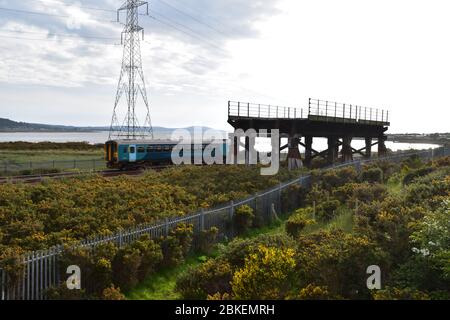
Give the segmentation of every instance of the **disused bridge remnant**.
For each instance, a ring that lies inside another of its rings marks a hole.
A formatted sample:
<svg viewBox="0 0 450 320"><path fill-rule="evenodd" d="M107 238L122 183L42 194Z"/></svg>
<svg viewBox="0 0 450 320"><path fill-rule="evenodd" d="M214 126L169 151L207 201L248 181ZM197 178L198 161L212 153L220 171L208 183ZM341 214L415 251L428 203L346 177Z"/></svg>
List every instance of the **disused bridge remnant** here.
<svg viewBox="0 0 450 320"><path fill-rule="evenodd" d="M387 150L385 143L387 139L385 133L390 125L388 111L348 104L313 99L309 99L308 110L276 106L229 101L228 106L228 123L236 130L241 129L245 131L252 129L256 130L258 136L268 137L264 135L260 135L261 131L267 132L269 137L272 130L279 130L280 138L288 138L288 144L280 147L280 151L288 148L288 155L289 167L292 169L302 165L310 166L313 159L317 157L324 158L331 164L339 160L344 161L351 161L354 155L358 154L366 158L372 158L372 147L378 145L378 156L384 156ZM328 149L322 152L316 151L313 147L314 138L328 138ZM353 148L351 144L354 138L361 138L365 140L365 147L360 149ZM246 139L244 148L247 152L253 147L255 142L250 139ZM301 144L305 149L305 155L303 160L298 149ZM235 156L241 142L235 141Z"/></svg>

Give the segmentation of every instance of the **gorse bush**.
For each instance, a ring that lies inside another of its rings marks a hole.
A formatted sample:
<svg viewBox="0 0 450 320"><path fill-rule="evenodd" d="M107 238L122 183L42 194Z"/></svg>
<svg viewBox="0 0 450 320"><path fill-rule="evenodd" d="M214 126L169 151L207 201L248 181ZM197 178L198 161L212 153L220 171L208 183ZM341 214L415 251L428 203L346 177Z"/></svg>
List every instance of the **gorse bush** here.
<svg viewBox="0 0 450 320"><path fill-rule="evenodd" d="M232 269L230 265L226 260L216 259L211 259L197 268L190 269L177 280L176 289L181 294L183 298L192 300L197 299L206 299L209 295L213 295L217 293L231 292Z"/></svg>
<svg viewBox="0 0 450 320"><path fill-rule="evenodd" d="M285 233L248 239L236 239L226 246L221 246L218 257L204 265L204 269L193 268L184 275L180 289L187 293L184 297L216 299L298 299L311 300L334 299L450 299L450 239L449 235L450 169L434 165L434 169L421 171L424 165L418 158L412 158L399 165L390 165L384 162L367 167L365 179L358 177L350 171L344 174L331 171L326 174L315 173L312 189L305 198L309 206L295 211L286 222ZM382 290L370 291L367 287L367 268L371 265L378 265L382 271ZM339 217L340 212L351 213L352 225L345 233L328 220ZM323 230L303 232L315 203L318 226L324 225ZM211 268L224 271L218 282L207 275L215 273ZM402 182L405 176L420 170L406 187ZM390 178L388 186L377 182L385 182ZM221 283L220 289L214 284ZM231 278L231 288L227 281Z"/></svg>
<svg viewBox="0 0 450 320"><path fill-rule="evenodd" d="M217 241L217 238L219 233L219 229L215 227L213 227L208 230L202 230L196 237L196 242L198 247L197 249L201 252L208 254L212 251Z"/></svg>
<svg viewBox="0 0 450 320"><path fill-rule="evenodd" d="M282 168L278 176L270 177L261 176L259 168L242 166L210 166L203 167L188 166L171 168L160 172L151 171L140 177L123 177L109 178L94 176L45 181L44 183L32 185L10 184L0 185L0 253L9 248L15 248L27 251L45 249L55 245L69 243L96 235L106 235L141 224L150 224L168 217L180 216L195 212L201 207L206 208L243 198L297 176L300 172L289 172Z"/></svg>
<svg viewBox="0 0 450 320"><path fill-rule="evenodd" d="M316 206L316 210L315 214L317 219L321 221L327 222L334 218L337 214L337 211L341 204L338 200L329 200L323 202Z"/></svg>
<svg viewBox="0 0 450 320"><path fill-rule="evenodd" d="M246 205L243 205L237 209L233 217L234 221L234 225L237 233L241 235L245 233L252 227L255 216L253 210L250 206Z"/></svg>
<svg viewBox="0 0 450 320"><path fill-rule="evenodd" d="M294 214L290 216L286 222L286 233L295 238L300 235L300 234L304 229L307 226L315 223L315 221L311 218L313 214L313 210L311 208L307 208L305 209L298 209Z"/></svg>
<svg viewBox="0 0 450 320"><path fill-rule="evenodd" d="M407 185L411 184L414 180L420 177L426 176L434 171L434 169L430 167L426 167L428 168L422 168L413 170L408 173L403 179L403 185Z"/></svg>
<svg viewBox="0 0 450 320"><path fill-rule="evenodd" d="M375 167L373 168L366 168L362 171L360 175L360 179L362 182L377 183L383 183L383 177L384 175L382 169L378 168L379 167Z"/></svg>
<svg viewBox="0 0 450 320"><path fill-rule="evenodd" d="M267 247L260 245L256 252L251 254L247 257L243 268L235 272L231 283L233 295L236 299L246 300L259 299L269 300L282 299L287 295L291 288L294 275L295 259L294 260L295 251L292 249L282 249L271 247Z"/></svg>

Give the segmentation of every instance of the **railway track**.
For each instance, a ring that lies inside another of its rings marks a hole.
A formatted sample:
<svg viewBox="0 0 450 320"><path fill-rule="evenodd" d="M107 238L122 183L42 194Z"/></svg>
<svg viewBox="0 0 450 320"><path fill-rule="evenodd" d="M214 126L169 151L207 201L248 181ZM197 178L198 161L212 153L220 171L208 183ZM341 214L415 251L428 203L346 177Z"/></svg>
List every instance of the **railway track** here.
<svg viewBox="0 0 450 320"><path fill-rule="evenodd" d="M89 175L94 174L100 175L104 177L115 177L124 175L129 176L139 176L143 174L146 170L142 169L136 170L109 170L90 172L65 172L52 174L32 175L16 176L0 177L0 184L12 183L15 184L19 183L32 184L39 183L47 179L60 179L77 177ZM159 166L157 167L151 167L152 170L160 171L171 166Z"/></svg>

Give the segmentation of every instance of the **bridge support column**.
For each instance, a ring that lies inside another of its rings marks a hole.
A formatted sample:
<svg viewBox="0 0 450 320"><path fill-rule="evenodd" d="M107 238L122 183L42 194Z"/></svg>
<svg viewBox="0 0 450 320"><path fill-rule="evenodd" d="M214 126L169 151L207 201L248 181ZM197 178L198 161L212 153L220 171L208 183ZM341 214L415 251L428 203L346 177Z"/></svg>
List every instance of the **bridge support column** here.
<svg viewBox="0 0 450 320"><path fill-rule="evenodd" d="M288 169L291 170L295 170L303 167L303 165L299 149L299 139L298 135L293 135L295 136L290 136L288 139Z"/></svg>
<svg viewBox="0 0 450 320"><path fill-rule="evenodd" d="M240 143L240 139L237 137L233 137L233 158L232 163L235 165L239 164L238 163L238 158Z"/></svg>
<svg viewBox="0 0 450 320"><path fill-rule="evenodd" d="M342 156L343 163L344 162L348 162L353 160L353 154L351 146L352 138L353 137L348 136L344 136L346 137L343 137Z"/></svg>
<svg viewBox="0 0 450 320"><path fill-rule="evenodd" d="M387 155L387 150L385 142L386 142L387 138L385 135L383 135L378 138L378 157L383 157Z"/></svg>
<svg viewBox="0 0 450 320"><path fill-rule="evenodd" d="M328 153L327 157L328 161L329 164L333 164L335 161L337 157L336 151L337 139L336 137L328 137Z"/></svg>
<svg viewBox="0 0 450 320"><path fill-rule="evenodd" d="M248 137L248 135L245 139L245 161L246 165L253 165L257 164L257 160L258 161L256 152L255 147L256 141L256 137Z"/></svg>
<svg viewBox="0 0 450 320"><path fill-rule="evenodd" d="M312 163L312 151L313 137L311 136L306 136L305 139L305 167L306 165L309 169L311 167Z"/></svg>
<svg viewBox="0 0 450 320"><path fill-rule="evenodd" d="M365 158L370 159L372 156L372 138L370 137L366 137L365 140Z"/></svg>

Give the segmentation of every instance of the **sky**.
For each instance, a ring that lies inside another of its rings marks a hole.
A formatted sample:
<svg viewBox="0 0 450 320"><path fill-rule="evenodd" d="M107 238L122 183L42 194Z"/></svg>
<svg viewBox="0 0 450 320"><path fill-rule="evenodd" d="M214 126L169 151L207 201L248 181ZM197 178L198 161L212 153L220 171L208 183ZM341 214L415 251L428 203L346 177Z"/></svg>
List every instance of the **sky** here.
<svg viewBox="0 0 450 320"><path fill-rule="evenodd" d="M173 128L199 125L228 130L227 117L227 100L307 108L308 98L321 99L389 110L391 115L391 133L409 133L450 132L449 86L450 76L450 43L447 39L450 32L450 3L445 0L380 0L376 1L354 0L156 0L150 2L148 17L144 6L140 11L140 24L145 30L144 40L140 44L153 125ZM116 10L124 2L116 0L0 0L0 117L25 122L84 126L101 126L110 124L122 59L120 37L123 26L117 22ZM143 118L144 106L138 101L138 114Z"/></svg>

